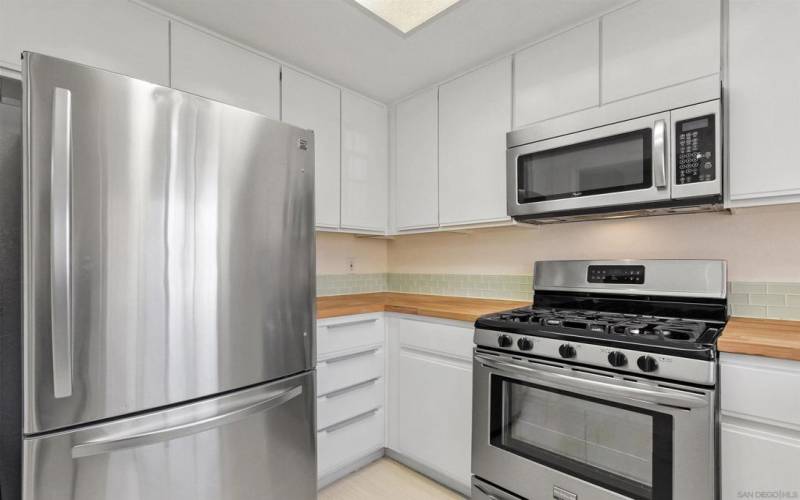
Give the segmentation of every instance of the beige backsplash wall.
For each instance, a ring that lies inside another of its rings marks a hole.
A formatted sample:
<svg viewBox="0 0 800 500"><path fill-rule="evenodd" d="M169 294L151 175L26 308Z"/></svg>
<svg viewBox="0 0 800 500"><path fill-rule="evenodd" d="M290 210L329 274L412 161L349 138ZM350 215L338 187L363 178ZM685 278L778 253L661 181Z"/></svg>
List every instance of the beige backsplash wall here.
<svg viewBox="0 0 800 500"><path fill-rule="evenodd" d="M388 268L387 249L387 240L357 237L353 235L327 232L316 232L316 262L318 275L339 274L348 274L348 260L352 258L354 262L353 273L362 274L386 273Z"/></svg>
<svg viewBox="0 0 800 500"><path fill-rule="evenodd" d="M388 243L388 273L469 274L531 274L533 261L551 259L679 258L727 259L730 281L771 282L800 282L800 204L737 210L733 215L726 213L710 213L582 222L531 227L526 225L504 228L478 230L467 234L441 233L402 236Z"/></svg>

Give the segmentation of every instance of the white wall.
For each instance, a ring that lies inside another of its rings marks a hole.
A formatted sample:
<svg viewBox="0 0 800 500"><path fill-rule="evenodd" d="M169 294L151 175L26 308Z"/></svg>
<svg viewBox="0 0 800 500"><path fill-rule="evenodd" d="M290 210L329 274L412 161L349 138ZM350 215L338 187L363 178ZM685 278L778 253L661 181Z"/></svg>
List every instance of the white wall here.
<svg viewBox="0 0 800 500"><path fill-rule="evenodd" d="M531 274L533 261L546 259L681 258L728 259L730 281L800 281L800 204L740 210L732 216L726 213L711 213L572 223L542 226L521 225L508 228L479 230L469 234L440 233L403 236L388 243L388 273Z"/></svg>

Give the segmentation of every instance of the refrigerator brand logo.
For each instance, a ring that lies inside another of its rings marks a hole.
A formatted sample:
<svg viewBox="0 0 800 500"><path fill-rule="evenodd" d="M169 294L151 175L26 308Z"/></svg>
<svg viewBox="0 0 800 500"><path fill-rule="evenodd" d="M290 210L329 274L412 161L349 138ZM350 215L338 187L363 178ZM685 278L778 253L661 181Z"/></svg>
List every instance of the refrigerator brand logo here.
<svg viewBox="0 0 800 500"><path fill-rule="evenodd" d="M305 151L308 150L308 142L305 138L302 138L298 139L297 144L298 148Z"/></svg>

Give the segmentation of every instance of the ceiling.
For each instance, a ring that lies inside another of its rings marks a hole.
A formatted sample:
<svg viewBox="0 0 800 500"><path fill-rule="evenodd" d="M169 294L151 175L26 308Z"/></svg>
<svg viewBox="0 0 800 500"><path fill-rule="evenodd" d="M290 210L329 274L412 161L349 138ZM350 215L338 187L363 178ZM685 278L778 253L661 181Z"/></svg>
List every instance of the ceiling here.
<svg viewBox="0 0 800 500"><path fill-rule="evenodd" d="M446 79L514 49L630 1L626 0L464 0L430 22L404 36L351 0L139 0L271 55L288 63L381 101L393 102L418 90Z"/></svg>

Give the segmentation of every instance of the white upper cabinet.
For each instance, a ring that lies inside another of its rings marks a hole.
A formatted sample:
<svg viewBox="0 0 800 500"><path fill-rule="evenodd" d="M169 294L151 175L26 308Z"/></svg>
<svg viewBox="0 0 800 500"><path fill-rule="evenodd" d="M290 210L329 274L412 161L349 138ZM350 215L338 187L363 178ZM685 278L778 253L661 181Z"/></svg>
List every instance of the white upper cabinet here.
<svg viewBox="0 0 800 500"><path fill-rule="evenodd" d="M180 23L173 22L171 29L171 81L172 87L257 112L276 120L280 119L280 65L274 61Z"/></svg>
<svg viewBox="0 0 800 500"><path fill-rule="evenodd" d="M342 120L341 222L341 226L346 229L385 232L387 222L388 196L388 114L385 106L347 91L343 91L341 108Z"/></svg>
<svg viewBox="0 0 800 500"><path fill-rule="evenodd" d="M20 69L20 55L23 50L32 51L116 72L163 85L169 85L169 27L166 19L142 7L124 0L111 0L87 2L4 0L0 3L0 65L13 69Z"/></svg>
<svg viewBox="0 0 800 500"><path fill-rule="evenodd" d="M710 75L720 72L720 30L721 0L641 0L602 17L602 68L601 75L603 103L619 100Z"/></svg>
<svg viewBox="0 0 800 500"><path fill-rule="evenodd" d="M800 82L800 3L792 0L730 0L729 59L727 93L730 198L736 206L800 201L800 159L794 148L800 135L800 99L798 93Z"/></svg>
<svg viewBox="0 0 800 500"><path fill-rule="evenodd" d="M440 87L439 97L439 225L468 224L502 220L507 219L506 198L506 134L511 128L511 58L506 58L467 74Z"/></svg>
<svg viewBox="0 0 800 500"><path fill-rule="evenodd" d="M340 89L302 73L284 67L282 81L282 121L314 131L315 165L315 198L316 226L324 228L338 228L340 224L340 154L341 150L340 135Z"/></svg>
<svg viewBox="0 0 800 500"><path fill-rule="evenodd" d="M599 20L595 20L543 41L514 55L514 128L599 105L600 79L600 47Z"/></svg>
<svg viewBox="0 0 800 500"><path fill-rule="evenodd" d="M396 170L395 174L396 190L396 225L398 230L432 227L438 226L438 146L437 89L431 89L397 104L396 109Z"/></svg>

